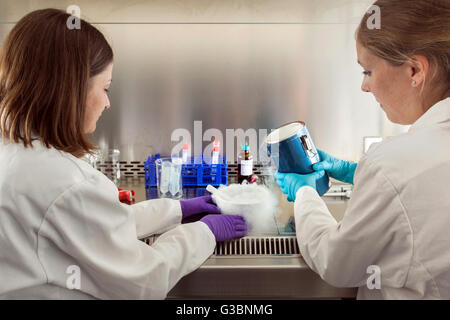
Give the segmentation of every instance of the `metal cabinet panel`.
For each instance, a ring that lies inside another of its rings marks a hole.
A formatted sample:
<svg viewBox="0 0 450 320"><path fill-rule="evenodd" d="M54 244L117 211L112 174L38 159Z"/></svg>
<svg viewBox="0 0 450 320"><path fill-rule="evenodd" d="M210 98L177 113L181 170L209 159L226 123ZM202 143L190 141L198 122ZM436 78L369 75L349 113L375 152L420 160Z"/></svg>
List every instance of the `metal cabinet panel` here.
<svg viewBox="0 0 450 320"><path fill-rule="evenodd" d="M405 128L390 124L371 94L361 92L362 70L356 62L354 33L361 16L372 1L361 0L279 1L167 1L112 1L0 0L0 43L18 19L34 9L49 7L65 8L73 3L80 6L82 17L92 22L106 35L115 52L115 66L110 96L112 108L103 114L93 138L102 148L120 148L122 160L144 160L149 153L169 153L176 143L171 141L171 135L178 127L189 130L194 144L194 120L202 121L201 135L211 128L220 129L228 145L236 142L226 138L226 129L271 129L289 121L305 120L317 146L337 156L350 160L358 160L363 152L363 136L385 136L403 132ZM203 150L211 141L204 141L198 149Z"/></svg>

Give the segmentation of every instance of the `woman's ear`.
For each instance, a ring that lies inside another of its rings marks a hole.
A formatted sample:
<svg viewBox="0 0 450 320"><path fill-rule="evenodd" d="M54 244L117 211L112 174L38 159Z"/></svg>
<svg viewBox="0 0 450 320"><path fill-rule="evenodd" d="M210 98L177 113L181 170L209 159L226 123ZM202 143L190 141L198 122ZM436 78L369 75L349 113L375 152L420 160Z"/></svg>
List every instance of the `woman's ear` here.
<svg viewBox="0 0 450 320"><path fill-rule="evenodd" d="M412 56L409 62L410 66L408 71L411 81L411 85L415 87L420 85L424 82L429 71L429 63L428 59L424 56L420 55L415 55L413 56Z"/></svg>

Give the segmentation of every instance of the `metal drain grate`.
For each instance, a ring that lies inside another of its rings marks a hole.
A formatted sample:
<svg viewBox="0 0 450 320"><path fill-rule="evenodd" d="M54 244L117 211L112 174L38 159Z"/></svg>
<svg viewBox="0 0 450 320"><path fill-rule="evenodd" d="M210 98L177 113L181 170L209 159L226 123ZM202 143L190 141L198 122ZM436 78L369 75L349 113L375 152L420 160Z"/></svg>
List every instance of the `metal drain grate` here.
<svg viewBox="0 0 450 320"><path fill-rule="evenodd" d="M265 256L299 256L300 252L297 241L296 236L284 236L280 237L246 237L224 242L218 242L213 254L214 257L230 257L243 256L247 257L254 256L258 257ZM157 238L157 236L151 236L142 240L148 245L152 245Z"/></svg>

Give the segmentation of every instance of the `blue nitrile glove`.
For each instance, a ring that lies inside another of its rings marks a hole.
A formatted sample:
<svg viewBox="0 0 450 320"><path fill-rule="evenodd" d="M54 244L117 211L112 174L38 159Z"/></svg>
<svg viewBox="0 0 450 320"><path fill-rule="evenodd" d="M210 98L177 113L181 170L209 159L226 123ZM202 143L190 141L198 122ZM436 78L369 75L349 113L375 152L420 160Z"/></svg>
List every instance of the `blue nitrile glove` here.
<svg viewBox="0 0 450 320"><path fill-rule="evenodd" d="M220 210L214 203L210 194L206 196L198 197L190 199L184 200L180 200L180 204L182 213L182 223L185 223L197 221L201 218L208 214L220 214Z"/></svg>
<svg viewBox="0 0 450 320"><path fill-rule="evenodd" d="M246 236L247 232L247 226L246 222L243 217L235 215L207 215L199 220L206 224L210 229L218 242L230 240L234 238Z"/></svg>
<svg viewBox="0 0 450 320"><path fill-rule="evenodd" d="M312 166L315 171L321 170L325 170L331 177L343 182L353 184L354 173L357 167L357 163L341 160L334 157L321 150L317 149L321 161L316 163Z"/></svg>
<svg viewBox="0 0 450 320"><path fill-rule="evenodd" d="M308 174L284 173L277 172L274 176L275 176L278 185L279 185L282 192L288 195L287 200L292 202L295 201L297 191L303 186L309 186L316 189L316 180L322 178L325 174L325 170L321 170Z"/></svg>

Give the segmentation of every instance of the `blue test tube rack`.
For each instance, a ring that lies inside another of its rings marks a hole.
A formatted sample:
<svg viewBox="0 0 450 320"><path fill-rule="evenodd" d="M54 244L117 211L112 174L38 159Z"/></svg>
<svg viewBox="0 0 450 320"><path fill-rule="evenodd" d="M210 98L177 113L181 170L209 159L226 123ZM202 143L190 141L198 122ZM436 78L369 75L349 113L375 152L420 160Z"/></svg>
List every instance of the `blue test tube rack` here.
<svg viewBox="0 0 450 320"><path fill-rule="evenodd" d="M183 187L192 186L206 186L209 184L214 186L225 185L227 184L227 167L226 156L219 156L218 164L211 164L211 158L206 158L202 156L198 156L196 157L188 157L187 161L182 166L182 171L181 171ZM149 156L144 165L145 173L145 185L148 187L154 187L157 185L156 174L156 166L155 161L162 157L158 154L152 156Z"/></svg>

